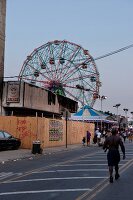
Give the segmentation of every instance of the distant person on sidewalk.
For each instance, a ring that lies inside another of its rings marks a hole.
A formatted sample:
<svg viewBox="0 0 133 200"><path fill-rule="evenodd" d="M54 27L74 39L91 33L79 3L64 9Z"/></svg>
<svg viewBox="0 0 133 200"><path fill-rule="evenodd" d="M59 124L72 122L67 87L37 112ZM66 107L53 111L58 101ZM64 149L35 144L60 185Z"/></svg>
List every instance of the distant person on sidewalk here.
<svg viewBox="0 0 133 200"><path fill-rule="evenodd" d="M87 130L86 136L87 142L87 146L91 145L90 144L91 133L88 131Z"/></svg>
<svg viewBox="0 0 133 200"><path fill-rule="evenodd" d="M106 151L108 149L107 157L109 169L110 177L110 182L113 183L113 167L115 167L115 178L116 180L120 177L119 172L119 167L118 165L120 161L120 157L119 148L120 145L123 155L123 159L125 159L125 148L121 138L118 133L118 129L117 128L113 128L111 132L112 132L112 135L106 138L104 143L103 148Z"/></svg>
<svg viewBox="0 0 133 200"><path fill-rule="evenodd" d="M94 144L98 143L97 142L97 132L99 132L99 128L98 127L95 131L93 141Z"/></svg>
<svg viewBox="0 0 133 200"><path fill-rule="evenodd" d="M133 136L133 130L129 130L128 133L128 138L129 142L132 142Z"/></svg>
<svg viewBox="0 0 133 200"><path fill-rule="evenodd" d="M100 131L98 130L96 134L97 136L97 142L98 146L100 146L101 138L102 135Z"/></svg>
<svg viewBox="0 0 133 200"><path fill-rule="evenodd" d="M85 146L85 141L86 141L85 137L83 137L82 142L83 146Z"/></svg>

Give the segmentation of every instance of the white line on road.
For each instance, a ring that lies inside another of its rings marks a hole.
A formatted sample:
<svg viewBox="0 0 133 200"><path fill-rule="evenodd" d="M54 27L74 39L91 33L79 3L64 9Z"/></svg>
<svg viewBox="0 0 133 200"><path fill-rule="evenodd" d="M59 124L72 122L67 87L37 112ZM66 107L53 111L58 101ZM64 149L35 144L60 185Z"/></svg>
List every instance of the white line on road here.
<svg viewBox="0 0 133 200"><path fill-rule="evenodd" d="M92 160L86 159L88 160L83 160L79 159L81 160L74 160L70 161L73 163L74 162L80 162L78 161L83 162L81 161L86 162L107 162L106 158L105 160ZM126 159L123 161L128 161L129 159L128 160Z"/></svg>
<svg viewBox="0 0 133 200"><path fill-rule="evenodd" d="M7 173L4 172L0 173L0 180L1 180L13 175L13 172L9 172Z"/></svg>
<svg viewBox="0 0 133 200"><path fill-rule="evenodd" d="M20 176L21 174L22 176L22 173L18 173L8 172L3 172L1 173L0 174L0 180L2 180L6 178L8 178L14 175Z"/></svg>
<svg viewBox="0 0 133 200"><path fill-rule="evenodd" d="M42 181L49 181L53 180L51 181L56 180L72 180L76 179L74 180L79 179L104 179L108 177L104 176L101 176L103 177L67 177L55 178L51 178L37 179L29 179L25 180L27 179L21 180L17 180L9 181L5 181L2 183L16 183L27 182Z"/></svg>
<svg viewBox="0 0 133 200"><path fill-rule="evenodd" d="M93 162L98 161L99 162L100 161L104 162L102 161L106 162L106 159L102 160L103 159L98 160L88 159L82 159L78 160L71 161L71 162L84 161L91 161L91 162L95 161Z"/></svg>
<svg viewBox="0 0 133 200"><path fill-rule="evenodd" d="M82 164L78 163L80 164L64 164L54 165L57 166L65 166L63 167L70 166L96 166L94 165L99 166L109 166L106 164L97 164L99 163L92 164L94 163L90 164ZM120 164L118 165L122 165L124 164Z"/></svg>
<svg viewBox="0 0 133 200"><path fill-rule="evenodd" d="M60 170L46 171L40 171L32 172L32 174L36 173L34 174L41 173L50 173L63 172L76 172L89 171L108 171L108 169L71 169L73 170L69 169L71 170Z"/></svg>
<svg viewBox="0 0 133 200"><path fill-rule="evenodd" d="M25 194L31 194L40 193L44 193L59 192L68 192L83 191L92 191L92 189L88 188L81 188L77 189L64 189L50 190L45 190L31 191L25 191L11 192L0 193L0 196L9 195Z"/></svg>

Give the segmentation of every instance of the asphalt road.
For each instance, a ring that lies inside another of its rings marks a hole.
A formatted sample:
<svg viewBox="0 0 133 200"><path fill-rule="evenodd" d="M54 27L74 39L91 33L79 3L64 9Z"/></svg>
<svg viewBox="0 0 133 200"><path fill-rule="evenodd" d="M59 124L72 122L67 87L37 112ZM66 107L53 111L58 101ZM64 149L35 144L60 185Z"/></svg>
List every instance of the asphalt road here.
<svg viewBox="0 0 133 200"><path fill-rule="evenodd" d="M116 181L112 184L109 183L108 176L108 168L106 158L106 154L101 147L82 147L65 152L61 151L56 153L38 156L33 159L28 159L28 158L14 162L9 162L5 165L0 165L0 200L10 200L8 199L21 200L43 200L41 199L50 200L78 200L85 199L92 200L90 199L99 200L128 200L132 200L131 196L132 190L130 192L130 196L127 190L129 186L132 188L131 185L133 180L132 163L133 165L133 144L126 142L126 159L120 161L120 169L121 175L120 180Z"/></svg>

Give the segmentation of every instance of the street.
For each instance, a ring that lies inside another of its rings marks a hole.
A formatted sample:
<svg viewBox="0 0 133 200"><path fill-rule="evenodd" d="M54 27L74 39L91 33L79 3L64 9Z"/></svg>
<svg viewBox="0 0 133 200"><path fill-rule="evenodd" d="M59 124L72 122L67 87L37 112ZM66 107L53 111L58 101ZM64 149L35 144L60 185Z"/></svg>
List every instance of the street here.
<svg viewBox="0 0 133 200"><path fill-rule="evenodd" d="M110 200L123 200L125 199L124 195L126 195L126 200L131 200L131 195L125 193L124 189L120 191L118 187L125 188L125 184L129 184L131 169L133 162L133 154L132 143L125 142L126 152L126 159L121 161L119 165L120 169L120 180L116 181L112 184L109 183L108 178L108 169L106 157L106 153L102 149L102 147L95 146L87 147L79 147L79 148L64 152L63 151L51 154L39 156L33 159L27 159L19 160L15 162L10 162L4 165L0 165L0 200L6 200L13 199L15 200L28 199L38 200L42 199L49 200L47 199L62 200L77 200L86 199L103 200L108 198ZM112 195L114 195L112 199Z"/></svg>

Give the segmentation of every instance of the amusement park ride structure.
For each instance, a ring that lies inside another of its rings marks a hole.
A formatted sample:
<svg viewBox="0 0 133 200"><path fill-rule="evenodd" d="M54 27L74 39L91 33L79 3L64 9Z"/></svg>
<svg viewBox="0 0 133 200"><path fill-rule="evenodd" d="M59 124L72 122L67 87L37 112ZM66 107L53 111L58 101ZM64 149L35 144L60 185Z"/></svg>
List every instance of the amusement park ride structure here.
<svg viewBox="0 0 133 200"><path fill-rule="evenodd" d="M24 62L21 70L19 76L19 80L32 84L51 91L55 94L65 96L78 102L82 105L86 104L92 106L94 105L95 101L99 95L99 88L101 85L99 78L99 73L93 58L89 53L88 50L84 49L79 45L65 40L61 41L57 40L54 40L43 45L35 49L27 58Z"/></svg>

